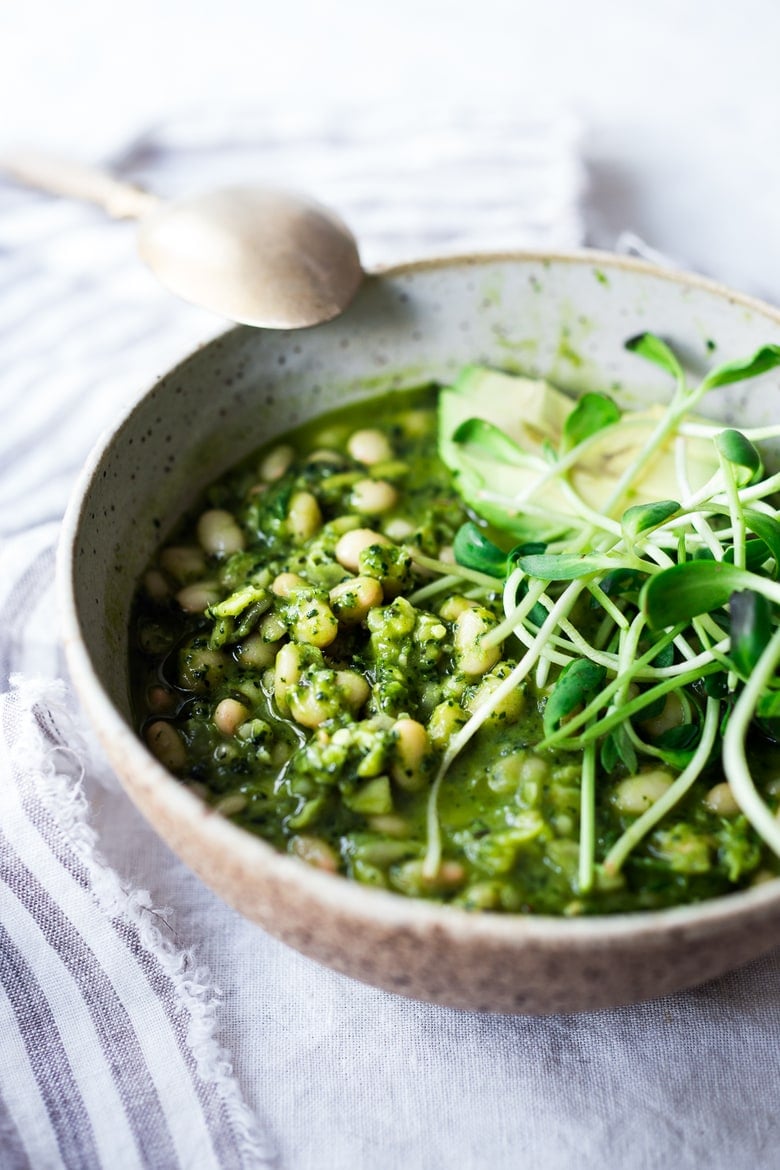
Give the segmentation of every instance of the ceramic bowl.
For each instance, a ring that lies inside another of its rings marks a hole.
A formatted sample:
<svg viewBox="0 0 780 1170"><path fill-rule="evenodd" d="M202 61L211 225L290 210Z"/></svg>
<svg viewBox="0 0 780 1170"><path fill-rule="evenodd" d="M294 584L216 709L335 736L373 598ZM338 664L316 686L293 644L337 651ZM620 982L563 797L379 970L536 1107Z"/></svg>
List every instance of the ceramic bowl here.
<svg viewBox="0 0 780 1170"><path fill-rule="evenodd" d="M577 920L478 914L406 898L325 874L273 849L208 809L153 758L131 726L127 665L128 613L136 581L156 546L201 488L258 445L317 413L396 388L449 379L464 362L479 362L541 375L570 390L605 389L629 406L663 398L669 389L663 374L624 350L624 341L644 329L666 336L693 372L780 340L780 312L703 280L596 252L571 255L499 255L410 264L370 277L347 313L322 327L290 333L234 328L191 355L148 391L91 456L68 512L61 540L60 587L68 663L84 706L128 795L177 854L228 903L287 943L324 964L393 992L462 1008L537 1013L591 1009L659 996L716 976L780 942L780 880L687 908ZM780 413L780 379L769 376L708 398L707 412L731 421L764 423Z"/></svg>

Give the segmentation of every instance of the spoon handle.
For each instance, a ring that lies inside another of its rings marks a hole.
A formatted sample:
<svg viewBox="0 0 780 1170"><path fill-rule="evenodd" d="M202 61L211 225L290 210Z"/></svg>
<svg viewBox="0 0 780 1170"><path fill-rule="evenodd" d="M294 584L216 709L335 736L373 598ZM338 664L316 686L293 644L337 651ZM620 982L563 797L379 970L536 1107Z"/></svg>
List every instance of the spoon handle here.
<svg viewBox="0 0 780 1170"><path fill-rule="evenodd" d="M117 179L105 172L87 165L34 151L20 150L0 156L0 167L17 180L29 186L56 194L88 201L100 205L113 219L142 218L160 204L157 197L137 186Z"/></svg>

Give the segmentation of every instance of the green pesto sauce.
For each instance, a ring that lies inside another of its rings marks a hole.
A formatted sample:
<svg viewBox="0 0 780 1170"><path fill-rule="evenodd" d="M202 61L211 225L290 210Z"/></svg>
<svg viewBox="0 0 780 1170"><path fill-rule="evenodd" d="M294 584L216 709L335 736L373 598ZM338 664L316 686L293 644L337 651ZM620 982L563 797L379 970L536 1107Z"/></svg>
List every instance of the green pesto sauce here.
<svg viewBox="0 0 780 1170"><path fill-rule="evenodd" d="M446 559L457 529L468 517L436 452L435 389L383 398L381 417L372 403L329 414L283 438L293 450L289 466L275 479L260 475L271 449L261 450L216 484L161 549L137 593L132 620L131 682L139 731L182 781L237 824L311 863L402 894L449 902L469 909L552 914L603 913L674 905L725 893L777 872L777 864L741 815L716 816L704 798L723 777L715 761L679 806L633 852L620 876L581 896L577 883L581 759L576 753L536 752L545 697L529 682L493 713L446 774L439 797L443 863L435 880L422 876L428 795L444 749L480 698L516 664L521 646L509 637L483 672L470 672L458 636L458 613L476 605L485 629L503 617L500 592L469 598L467 584L437 590L413 554ZM336 557L341 537L354 528L369 528L386 540L363 549L358 575L381 585L381 601L354 621L353 573ZM636 815L621 811L616 795L626 775L620 765L597 780L597 857L602 857ZM198 518L209 508L229 512L240 530L243 549L210 553L199 546ZM350 435L364 428L383 432L388 455L370 466L350 454ZM402 753L400 729L408 719L426 728L425 750L412 768ZM391 504L378 514L360 512L361 486L379 482ZM777 750L765 745L758 773L771 804ZM316 500L316 515L308 527L293 518L302 493ZM281 573L302 579L286 596L273 589ZM234 700L235 726L217 726L225 700ZM188 613L192 590L203 593L203 605ZM285 673L290 655L295 660L292 683Z"/></svg>

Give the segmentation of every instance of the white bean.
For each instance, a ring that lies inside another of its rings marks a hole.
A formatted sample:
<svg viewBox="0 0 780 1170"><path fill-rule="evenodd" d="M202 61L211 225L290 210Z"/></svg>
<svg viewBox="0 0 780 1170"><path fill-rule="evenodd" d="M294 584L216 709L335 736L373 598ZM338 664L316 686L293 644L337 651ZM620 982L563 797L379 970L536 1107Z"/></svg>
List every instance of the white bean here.
<svg viewBox="0 0 780 1170"><path fill-rule="evenodd" d="M446 621L454 622L465 610L478 608L478 603L472 600L459 595L453 595L445 600L439 608L439 615Z"/></svg>
<svg viewBox="0 0 780 1170"><path fill-rule="evenodd" d="M193 583L182 588L176 595L176 599L179 605L185 612L194 613L203 613L211 605L215 604L220 600L222 592L220 587L216 581L207 580Z"/></svg>
<svg viewBox="0 0 780 1170"><path fill-rule="evenodd" d="M273 684L276 703L282 713L286 713L289 707L288 698L290 689L299 682L302 668L302 653L298 646L287 642L276 654Z"/></svg>
<svg viewBox="0 0 780 1170"><path fill-rule="evenodd" d="M730 785L724 781L713 786L707 793L704 799L707 806L712 812L721 817L732 817L738 815L740 811L740 807L735 799Z"/></svg>
<svg viewBox="0 0 780 1170"><path fill-rule="evenodd" d="M397 517L389 520L384 526L384 531L387 536L395 542L402 542L408 539L415 531L415 527L408 519L401 517Z"/></svg>
<svg viewBox="0 0 780 1170"><path fill-rule="evenodd" d="M272 591L276 596L287 597L296 590L301 588L306 587L306 583L300 575L290 572L282 572L274 580L271 586Z"/></svg>
<svg viewBox="0 0 780 1170"><path fill-rule="evenodd" d="M307 457L307 463L330 464L336 466L340 466L344 465L345 461L342 455L335 451L328 449L319 449L310 453Z"/></svg>
<svg viewBox="0 0 780 1170"><path fill-rule="evenodd" d="M370 529L358 528L345 533L340 538L335 547L335 558L345 568L353 572L358 570L360 553L373 545L389 546L392 542L385 536Z"/></svg>
<svg viewBox="0 0 780 1170"><path fill-rule="evenodd" d="M668 772L660 770L650 770L627 778L618 785L613 796L614 804L620 812L631 815L639 815L648 809L668 790L672 783L672 779Z"/></svg>
<svg viewBox="0 0 780 1170"><path fill-rule="evenodd" d="M334 850L322 839L314 836L304 835L297 835L291 839L289 848L291 852L301 860L315 867L335 874L339 868L339 859Z"/></svg>
<svg viewBox="0 0 780 1170"><path fill-rule="evenodd" d="M393 455L392 449L385 435L380 431L373 429L362 429L352 433L347 443L347 449L352 458L369 466L373 464L391 459Z"/></svg>
<svg viewBox="0 0 780 1170"><path fill-rule="evenodd" d="M322 514L317 499L312 493L305 491L295 492L290 501L287 518L290 532L294 540L298 543L302 543L314 536L322 526Z"/></svg>
<svg viewBox="0 0 780 1170"><path fill-rule="evenodd" d="M346 670L336 672L336 684L348 707L354 712L358 711L367 700L370 694L370 686L364 677L356 671Z"/></svg>
<svg viewBox="0 0 780 1170"><path fill-rule="evenodd" d="M525 706L525 692L519 685L494 706L487 721L492 724L516 722L522 713ZM468 705L468 710L473 713L490 701L493 694L511 672L511 667L506 663L500 663L494 670L484 676Z"/></svg>
<svg viewBox="0 0 780 1170"><path fill-rule="evenodd" d="M202 550L198 547L176 546L170 546L162 550L159 559L162 568L180 583L201 577L206 570L206 561Z"/></svg>
<svg viewBox="0 0 780 1170"><path fill-rule="evenodd" d="M346 580L333 587L330 592L331 605L339 621L345 624L360 624L371 609L382 604L384 598L381 583L374 578L358 576Z"/></svg>
<svg viewBox="0 0 780 1170"><path fill-rule="evenodd" d="M501 648L497 645L485 646L481 645L483 636L495 627L495 620L490 611L482 607L464 609L455 620L454 637L454 648L458 669L468 676L473 677L482 675L492 668L500 658Z"/></svg>
<svg viewBox="0 0 780 1170"><path fill-rule="evenodd" d="M224 698L217 706L214 713L214 723L218 730L224 734L230 736L234 735L237 729L246 719L249 713L247 708L243 703L231 698Z"/></svg>
<svg viewBox="0 0 780 1170"><path fill-rule="evenodd" d="M156 713L161 714L168 713L173 710L176 702L174 695L167 687L161 685L151 686L147 694L147 700L150 710Z"/></svg>
<svg viewBox="0 0 780 1170"><path fill-rule="evenodd" d="M147 595L152 601L159 603L165 601L170 595L170 588L165 577L159 570L151 569L144 575L144 588Z"/></svg>
<svg viewBox="0 0 780 1170"><path fill-rule="evenodd" d="M242 666L262 670L272 665L280 645L279 641L273 642L268 642L259 634L252 634L242 642L238 649L237 654Z"/></svg>
<svg viewBox="0 0 780 1170"><path fill-rule="evenodd" d="M322 648L330 645L338 635L338 623L332 610L327 603L315 598L308 602L302 607L302 611L296 619L290 631L291 635L296 641Z"/></svg>
<svg viewBox="0 0 780 1170"><path fill-rule="evenodd" d="M288 697L289 711L294 720L306 728L315 729L335 714L337 706L332 697L324 698L319 698L314 688L310 687L293 689Z"/></svg>
<svg viewBox="0 0 780 1170"><path fill-rule="evenodd" d="M187 761L186 750L182 740L177 730L170 722L160 720L151 724L146 731L146 741L150 749L162 765L174 772L179 772L183 770Z"/></svg>
<svg viewBox="0 0 780 1170"><path fill-rule="evenodd" d="M351 497L351 505L357 512L367 515L379 515L392 509L398 501L398 493L394 486L385 480L361 479L354 484Z"/></svg>
<svg viewBox="0 0 780 1170"><path fill-rule="evenodd" d="M487 783L492 791L502 794L514 793L520 788L524 752L516 752L510 755L499 757L489 769Z"/></svg>
<svg viewBox="0 0 780 1170"><path fill-rule="evenodd" d="M295 454L294 450L290 445L282 444L272 449L261 462L258 470L261 478L269 482L280 478L289 469Z"/></svg>
<svg viewBox="0 0 780 1170"><path fill-rule="evenodd" d="M246 807L247 801L246 796L240 793L233 793L224 797L214 805L214 811L226 817L229 817L240 812Z"/></svg>
<svg viewBox="0 0 780 1170"><path fill-rule="evenodd" d="M402 420L402 424L405 434L412 437L421 437L431 432L434 425L434 417L431 412L421 409L411 409L404 413Z"/></svg>
<svg viewBox="0 0 780 1170"><path fill-rule="evenodd" d="M549 765L546 760L539 756L530 754L525 756L521 768L521 779L524 783L535 784L541 784L548 778L550 770Z"/></svg>
<svg viewBox="0 0 780 1170"><path fill-rule="evenodd" d="M245 540L244 535L231 513L221 509L210 509L202 514L198 520L197 529L198 540L204 550L208 553L214 555L229 555L242 550L245 546Z"/></svg>
<svg viewBox="0 0 780 1170"><path fill-rule="evenodd" d="M411 831L409 823L402 817L394 813L377 814L368 818L368 824L373 831L390 837L401 838L408 837Z"/></svg>
<svg viewBox="0 0 780 1170"><path fill-rule="evenodd" d="M448 699L438 704L433 711L428 722L428 732L431 741L436 748L445 749L450 740L468 720L468 713L453 699Z"/></svg>
<svg viewBox="0 0 780 1170"><path fill-rule="evenodd" d="M684 722L684 709L678 694L671 692L666 696L663 708L658 715L649 719L642 721L641 725L644 731L651 739L655 739L669 730L680 725Z"/></svg>
<svg viewBox="0 0 780 1170"><path fill-rule="evenodd" d="M391 766L392 779L401 787L411 791L421 788L425 781L424 761L431 747L428 734L421 723L410 718L402 718L395 723L393 729L396 737L395 758Z"/></svg>
<svg viewBox="0 0 780 1170"><path fill-rule="evenodd" d="M223 682L226 663L225 657L219 649L212 649L207 646L191 648L183 654L180 663L180 680L185 687L197 693L202 693L213 689Z"/></svg>

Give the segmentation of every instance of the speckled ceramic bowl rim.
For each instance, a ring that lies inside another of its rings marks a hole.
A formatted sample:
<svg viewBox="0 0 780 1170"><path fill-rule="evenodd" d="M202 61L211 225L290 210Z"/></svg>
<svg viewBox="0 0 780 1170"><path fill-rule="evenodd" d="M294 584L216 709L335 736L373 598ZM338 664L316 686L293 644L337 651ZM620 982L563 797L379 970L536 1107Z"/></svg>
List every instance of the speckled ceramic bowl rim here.
<svg viewBox="0 0 780 1170"><path fill-rule="evenodd" d="M131 769L142 771L163 795L170 812L178 818L184 830L190 825L207 834L213 846L246 863L250 871L260 864L320 903L387 926L404 925L456 933L461 937L523 940L566 946L624 937L643 938L670 930L695 934L698 928L710 930L716 924L730 922L746 911L757 913L763 907L776 909L780 896L780 878L746 890L692 904L660 910L566 918L538 915L477 914L457 908L410 898L318 871L297 859L277 852L273 847L210 810L157 762L111 702L97 675L84 643L75 594L74 559L88 491L103 459L142 400L138 398L97 441L76 483L63 522L57 556L57 587L64 647L72 679L91 723L105 747L111 742L114 757L120 746ZM764 314L780 326L780 309L704 277L597 250L572 251L514 251L432 258L374 269L367 279L397 276L433 268L470 268L496 262L586 264L627 270L718 295L731 304ZM190 353L163 377L171 377L191 357Z"/></svg>

